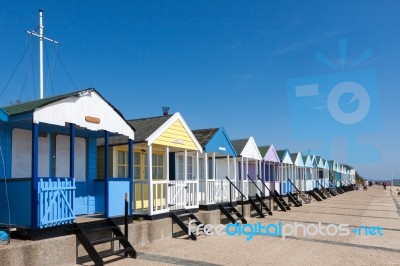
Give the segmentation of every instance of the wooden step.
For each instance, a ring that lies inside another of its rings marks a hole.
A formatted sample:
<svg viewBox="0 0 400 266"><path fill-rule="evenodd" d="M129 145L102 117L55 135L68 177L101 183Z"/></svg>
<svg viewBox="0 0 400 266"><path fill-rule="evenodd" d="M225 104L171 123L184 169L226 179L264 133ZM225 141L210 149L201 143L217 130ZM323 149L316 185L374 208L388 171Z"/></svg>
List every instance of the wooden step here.
<svg viewBox="0 0 400 266"><path fill-rule="evenodd" d="M116 236L118 237L113 237L101 239L91 241L91 243L93 246L98 245L104 243L116 241L118 241L126 237L122 236Z"/></svg>
<svg viewBox="0 0 400 266"><path fill-rule="evenodd" d="M121 250L109 251L104 251L99 253L101 258L104 258L123 253L128 253L134 250L133 249L132 247L126 247L128 248L119 249Z"/></svg>

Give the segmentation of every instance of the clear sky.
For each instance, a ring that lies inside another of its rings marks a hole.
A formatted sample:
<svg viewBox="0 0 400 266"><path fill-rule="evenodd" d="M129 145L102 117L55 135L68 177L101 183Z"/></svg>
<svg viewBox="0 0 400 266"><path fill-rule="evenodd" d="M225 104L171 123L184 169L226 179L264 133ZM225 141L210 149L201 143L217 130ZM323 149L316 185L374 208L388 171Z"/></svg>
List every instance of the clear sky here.
<svg viewBox="0 0 400 266"><path fill-rule="evenodd" d="M224 126L231 139L253 136L258 145L274 144L276 148L320 155L353 165L366 178L391 178L392 171L398 179L400 172L398 159L400 124L399 112L400 28L400 1L393 1L217 1L213 0L189 1L14 1L0 2L1 43L0 86L0 106L8 105L13 102L30 100L38 98L38 42L26 34L24 30L36 30L38 23L38 9L44 10L45 36L60 41L57 48L47 42L45 52L46 77L45 97L91 87L96 89L129 119L161 115L161 106L170 106L172 112L180 112L191 128L195 129Z"/></svg>

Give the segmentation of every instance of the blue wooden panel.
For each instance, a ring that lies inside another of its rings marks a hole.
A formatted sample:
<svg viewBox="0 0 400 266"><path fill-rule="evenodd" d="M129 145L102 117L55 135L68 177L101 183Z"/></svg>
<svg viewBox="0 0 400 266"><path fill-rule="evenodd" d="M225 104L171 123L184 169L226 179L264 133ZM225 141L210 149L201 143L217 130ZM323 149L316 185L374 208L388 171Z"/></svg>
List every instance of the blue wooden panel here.
<svg viewBox="0 0 400 266"><path fill-rule="evenodd" d="M229 155L235 157L237 156L236 152L225 130L221 127L214 135L212 139L209 141L205 147L205 151L208 153L215 152L220 154L224 154Z"/></svg>
<svg viewBox="0 0 400 266"><path fill-rule="evenodd" d="M283 194L281 195L287 194L287 182L286 181L282 181L281 183L282 189L280 194Z"/></svg>
<svg viewBox="0 0 400 266"><path fill-rule="evenodd" d="M75 215L92 214L98 211L96 207L97 201L102 200L104 201L104 196L96 193L95 180L97 176L97 159L96 138L88 138L87 141L87 167L86 165L87 176L85 181L76 182L76 186L75 199L74 203L75 205ZM103 191L104 194L104 188Z"/></svg>
<svg viewBox="0 0 400 266"><path fill-rule="evenodd" d="M9 155L7 154L6 137L7 132L6 128L6 124L2 123L0 123L0 145L1 153L0 155L3 157L0 157L0 178L4 178L8 177L6 173L6 176L4 176L4 172L8 172L6 171L8 170L3 168L3 165L6 167L5 165L7 165L7 158L9 158ZM3 164L2 161L3 159L5 162L5 164ZM0 193L1 195L1 191Z"/></svg>
<svg viewBox="0 0 400 266"><path fill-rule="evenodd" d="M31 227L31 181L26 179L7 179L7 187L9 199L11 220L11 224L22 227ZM8 224L9 222L7 201L5 192L6 190L4 179L0 180L0 224Z"/></svg>
<svg viewBox="0 0 400 266"><path fill-rule="evenodd" d="M253 180L257 180L256 171L255 167L253 166L255 165L251 165L249 164L248 174ZM248 178L247 176L246 179Z"/></svg>
<svg viewBox="0 0 400 266"><path fill-rule="evenodd" d="M94 182L95 192L95 200L96 198L95 205L95 212L98 213L104 213L105 209L104 208L105 199L104 198L104 189L105 185L104 184L104 180L97 180Z"/></svg>
<svg viewBox="0 0 400 266"><path fill-rule="evenodd" d="M105 194L101 195L96 194L95 181L97 177L97 150L96 139L94 138L88 138L87 141L87 178L86 182L88 182L87 192L88 194L88 214L92 214L96 212L96 206L98 200L103 201L103 206L104 204L104 195Z"/></svg>
<svg viewBox="0 0 400 266"><path fill-rule="evenodd" d="M287 181L287 192L293 192L293 187L289 181Z"/></svg>
<svg viewBox="0 0 400 266"><path fill-rule="evenodd" d="M74 204L75 214L76 215L88 214L89 213L88 208L88 182L76 182L76 188Z"/></svg>
<svg viewBox="0 0 400 266"><path fill-rule="evenodd" d="M38 148L39 128L38 124L33 123L32 126L32 159L32 163L31 178L32 176L31 189L32 192L31 197L31 225L33 228L37 228L39 224L38 213L38 204L37 200L38 190L38 161L39 157Z"/></svg>
<svg viewBox="0 0 400 266"><path fill-rule="evenodd" d="M126 178L122 179L118 179L114 178L116 179L109 179L108 184L109 191L108 196L109 194L108 203L108 217L121 216L123 216L125 211L125 193L128 193L128 200L131 196L129 195L131 183L129 179Z"/></svg>

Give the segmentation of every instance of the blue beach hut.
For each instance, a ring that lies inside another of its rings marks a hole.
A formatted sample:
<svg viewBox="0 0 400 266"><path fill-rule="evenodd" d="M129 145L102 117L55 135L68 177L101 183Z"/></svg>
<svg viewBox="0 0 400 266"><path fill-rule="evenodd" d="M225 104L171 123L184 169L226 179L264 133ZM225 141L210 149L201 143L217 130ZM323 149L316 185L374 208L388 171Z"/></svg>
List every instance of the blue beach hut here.
<svg viewBox="0 0 400 266"><path fill-rule="evenodd" d="M288 193L289 192L293 192L293 189L291 185L288 180L289 177L292 181L293 179L293 164L292 160L290 156L290 153L288 149L283 149L285 150L278 150L277 153L279 157L281 162L280 166L281 184L281 191L278 192L283 195L284 195Z"/></svg>
<svg viewBox="0 0 400 266"><path fill-rule="evenodd" d="M235 200L235 194L230 199L230 184L226 177L228 177L233 184L237 186L237 177L236 160L237 154L232 144L228 135L223 127L218 128L213 128L192 130L193 134L202 147L203 151L199 158L199 164L200 202L200 207L203 208L209 209L216 204ZM232 193L236 191L233 189Z"/></svg>
<svg viewBox="0 0 400 266"><path fill-rule="evenodd" d="M132 194L130 180L109 179L109 176L101 180L97 179L97 164L96 139L103 136L107 141L109 136L116 135L123 135L128 137L131 142L134 138L134 130L125 120L119 111L102 97L94 88L5 107L0 111L0 144L2 159L5 164L0 164L0 224L10 224L18 228L40 229L74 222L76 215L92 214L96 212L102 213L106 217L122 215L124 207L124 193ZM107 154L103 160L108 160Z"/></svg>

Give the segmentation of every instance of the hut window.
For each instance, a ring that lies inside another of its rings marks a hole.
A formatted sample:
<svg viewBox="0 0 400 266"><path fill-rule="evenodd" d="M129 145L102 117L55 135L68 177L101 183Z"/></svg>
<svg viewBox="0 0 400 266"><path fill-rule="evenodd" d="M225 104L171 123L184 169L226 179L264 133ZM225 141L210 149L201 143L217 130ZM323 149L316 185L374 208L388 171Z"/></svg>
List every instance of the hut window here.
<svg viewBox="0 0 400 266"><path fill-rule="evenodd" d="M156 154L152 154L152 179L163 179L164 175L164 158L163 154L159 154L155 153Z"/></svg>
<svg viewBox="0 0 400 266"><path fill-rule="evenodd" d="M139 152L134 152L133 166L134 168L134 178L137 179L142 179L141 170L141 153Z"/></svg>
<svg viewBox="0 0 400 266"><path fill-rule="evenodd" d="M192 156L188 156L187 161L187 179L190 180L194 179L193 168L193 158Z"/></svg>
<svg viewBox="0 0 400 266"><path fill-rule="evenodd" d="M117 176L120 177L128 177L128 152L124 150L118 150L117 156L118 156L117 166L118 170L118 172Z"/></svg>
<svg viewBox="0 0 400 266"><path fill-rule="evenodd" d="M177 180L184 180L184 156L182 155L177 155Z"/></svg>
<svg viewBox="0 0 400 266"><path fill-rule="evenodd" d="M134 159L133 165L134 175L134 179L139 179L143 180L144 179L148 179L148 155L147 153L142 151L143 152L134 152L134 156L133 161Z"/></svg>
<svg viewBox="0 0 400 266"><path fill-rule="evenodd" d="M177 171L177 180L184 180L185 178L185 172L184 159L184 155L177 155L176 159ZM187 167L186 178L187 180L191 180L195 179L194 172L194 158L192 155L188 155L187 158Z"/></svg>
<svg viewBox="0 0 400 266"><path fill-rule="evenodd" d="M204 158L199 158L199 176L200 174L199 178L204 180L205 178L204 163L205 159L204 161Z"/></svg>

